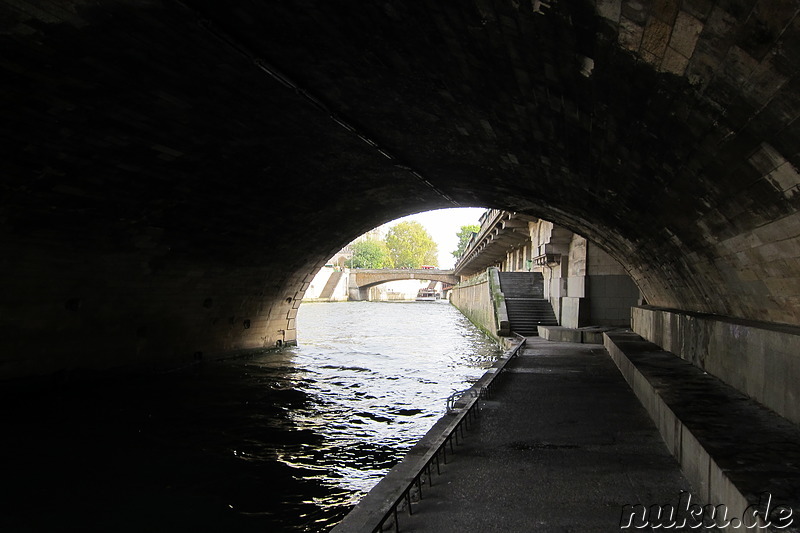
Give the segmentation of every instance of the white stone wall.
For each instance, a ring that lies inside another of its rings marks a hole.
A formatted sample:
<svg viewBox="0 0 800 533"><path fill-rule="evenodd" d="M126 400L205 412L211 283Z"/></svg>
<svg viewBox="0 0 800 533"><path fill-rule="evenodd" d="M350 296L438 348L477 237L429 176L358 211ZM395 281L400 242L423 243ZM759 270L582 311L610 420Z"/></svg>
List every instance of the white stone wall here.
<svg viewBox="0 0 800 533"><path fill-rule="evenodd" d="M333 267L323 266L317 273L311 281L303 297L303 301L309 301L320 300L320 296L330 278L337 270ZM344 269L342 277L337 284L331 297L324 300L326 301L344 301L348 300L348 289L349 269Z"/></svg>

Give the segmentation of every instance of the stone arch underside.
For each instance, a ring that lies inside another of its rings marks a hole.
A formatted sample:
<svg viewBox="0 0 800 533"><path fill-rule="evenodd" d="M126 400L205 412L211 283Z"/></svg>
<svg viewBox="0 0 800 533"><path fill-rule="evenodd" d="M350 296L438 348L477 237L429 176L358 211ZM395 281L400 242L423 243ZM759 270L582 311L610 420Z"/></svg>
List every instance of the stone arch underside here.
<svg viewBox="0 0 800 533"><path fill-rule="evenodd" d="M292 342L297 306L314 272L343 245L370 228L411 212L454 206L494 207L541 216L593 240L624 265L652 305L793 325L800 323L799 123L800 3L741 0L535 3L506 0L423 2L396 0L381 3L152 1L40 2L0 2L4 23L3 146L0 229L4 250L0 377L17 377L69 369L169 365L212 354Z"/></svg>
<svg viewBox="0 0 800 533"><path fill-rule="evenodd" d="M356 287L360 289L367 289L387 283L395 281L406 281L411 280L429 282L434 281L452 284L456 282L452 275L420 274L415 274L413 278L407 274L397 273L386 274L382 275L377 273L371 276L360 276L359 272L355 271L355 277Z"/></svg>
<svg viewBox="0 0 800 533"><path fill-rule="evenodd" d="M421 277L419 278L403 278L398 276L394 277L385 279L378 281L367 283L363 285L359 285L358 288L363 289L367 289L381 285L387 283L395 281L406 281L410 280L427 281L438 281L436 280L429 280Z"/></svg>

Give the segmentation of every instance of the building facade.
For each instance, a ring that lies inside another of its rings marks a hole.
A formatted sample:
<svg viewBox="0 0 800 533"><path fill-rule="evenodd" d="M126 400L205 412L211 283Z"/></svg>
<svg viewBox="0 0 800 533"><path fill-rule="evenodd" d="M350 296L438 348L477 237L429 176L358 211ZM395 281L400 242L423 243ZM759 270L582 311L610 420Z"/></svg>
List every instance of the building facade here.
<svg viewBox="0 0 800 533"><path fill-rule="evenodd" d="M630 308L643 302L638 288L623 267L596 244L565 228L532 216L500 210L487 210L480 220L480 230L472 236L465 251L456 263L455 272L465 281L483 272L490 267L496 267L502 272L530 272L536 286L541 285L541 297L549 301L560 325L573 328L588 326L630 326Z"/></svg>

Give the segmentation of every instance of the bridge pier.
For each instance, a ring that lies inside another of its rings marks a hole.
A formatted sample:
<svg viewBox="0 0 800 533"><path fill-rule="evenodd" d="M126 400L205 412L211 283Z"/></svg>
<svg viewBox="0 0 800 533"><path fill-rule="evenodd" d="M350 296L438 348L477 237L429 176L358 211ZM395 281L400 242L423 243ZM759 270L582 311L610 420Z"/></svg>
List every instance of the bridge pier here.
<svg viewBox="0 0 800 533"><path fill-rule="evenodd" d="M348 301L369 301L369 287L348 287Z"/></svg>
<svg viewBox="0 0 800 533"><path fill-rule="evenodd" d="M369 298L369 287L362 287L358 285L355 275L354 277L351 272L348 281L348 301L367 301Z"/></svg>

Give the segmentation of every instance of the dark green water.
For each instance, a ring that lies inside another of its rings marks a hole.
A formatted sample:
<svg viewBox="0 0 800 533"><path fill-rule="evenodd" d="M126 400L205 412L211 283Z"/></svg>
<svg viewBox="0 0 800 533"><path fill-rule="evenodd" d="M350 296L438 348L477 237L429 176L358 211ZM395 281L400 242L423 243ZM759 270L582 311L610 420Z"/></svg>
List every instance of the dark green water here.
<svg viewBox="0 0 800 533"><path fill-rule="evenodd" d="M185 372L62 388L58 392L25 397L7 395L3 412L2 496L0 531L220 532L327 531L383 476L444 412L447 397L470 386L499 353L454 307L442 302L384 303L355 302L302 305L298 316L300 346L280 352L203 365Z"/></svg>

